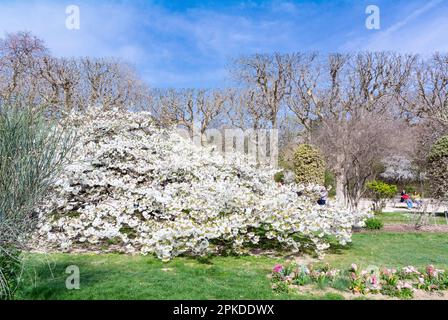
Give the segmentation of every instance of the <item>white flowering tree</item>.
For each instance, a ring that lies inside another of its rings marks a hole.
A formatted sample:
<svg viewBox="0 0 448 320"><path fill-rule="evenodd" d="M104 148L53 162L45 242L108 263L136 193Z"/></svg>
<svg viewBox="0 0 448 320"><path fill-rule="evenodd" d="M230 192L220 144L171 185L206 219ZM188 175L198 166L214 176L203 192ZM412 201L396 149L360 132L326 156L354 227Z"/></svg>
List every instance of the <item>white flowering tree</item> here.
<svg viewBox="0 0 448 320"><path fill-rule="evenodd" d="M399 155L395 155L383 159L383 164L385 168L384 172L381 173L381 177L388 180L400 182L405 181L413 181L417 180L418 176L418 170L409 159L403 156Z"/></svg>
<svg viewBox="0 0 448 320"><path fill-rule="evenodd" d="M306 247L312 248L319 254L329 246L328 241L329 236L343 244L350 242L352 225L362 223L365 215L337 207L317 205L319 187L290 185L278 186L273 179L275 171L268 168L261 170L241 155L237 154L224 158L210 149L194 145L177 134L175 130L158 128L151 122L149 114L144 112L137 113L112 111L106 112L93 109L84 114L72 114L65 122L77 130L79 139L74 153L75 157L55 186L40 214L41 218L37 239L40 245L69 251L75 249L94 250L109 245L124 252L155 253L160 259L167 260L181 254L200 255L226 249L242 252L247 244L255 245L261 241L274 241L296 250Z"/></svg>

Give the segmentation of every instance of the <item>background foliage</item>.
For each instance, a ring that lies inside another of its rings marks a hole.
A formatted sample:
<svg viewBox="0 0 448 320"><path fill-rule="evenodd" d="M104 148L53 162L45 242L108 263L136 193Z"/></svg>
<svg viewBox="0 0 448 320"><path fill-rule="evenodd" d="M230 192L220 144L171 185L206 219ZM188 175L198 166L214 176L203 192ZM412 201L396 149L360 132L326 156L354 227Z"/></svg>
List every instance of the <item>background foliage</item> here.
<svg viewBox="0 0 448 320"><path fill-rule="evenodd" d="M428 176L433 194L435 197L444 200L448 199L448 136L444 136L437 141L432 147L428 157Z"/></svg>
<svg viewBox="0 0 448 320"><path fill-rule="evenodd" d="M374 211L380 213L381 213L386 203L386 200L393 198L397 194L398 190L396 185L389 184L381 181L375 180L367 183L367 188L370 192L371 195L374 202Z"/></svg>

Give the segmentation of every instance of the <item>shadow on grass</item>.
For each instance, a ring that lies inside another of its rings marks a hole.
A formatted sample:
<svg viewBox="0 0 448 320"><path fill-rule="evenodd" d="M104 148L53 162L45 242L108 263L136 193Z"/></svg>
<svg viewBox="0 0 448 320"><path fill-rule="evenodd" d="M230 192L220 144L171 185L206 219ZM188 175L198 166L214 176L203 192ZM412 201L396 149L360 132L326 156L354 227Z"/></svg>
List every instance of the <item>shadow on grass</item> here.
<svg viewBox="0 0 448 320"><path fill-rule="evenodd" d="M71 261L50 261L46 263L39 261L32 261L24 273L22 279L19 289L19 299L25 297L29 299L30 297L35 300L39 300L58 299L58 297L62 297L70 299L70 292L76 292L67 289L66 284L67 278L74 273L66 272L67 267L72 266L77 266L81 272L82 276L82 287L94 286L104 280L104 275L110 272L107 265L103 265L92 267L91 261L80 261L80 259L75 259Z"/></svg>
<svg viewBox="0 0 448 320"><path fill-rule="evenodd" d="M331 243L329 248L326 253L329 254L344 254L348 251L353 247L353 244L351 242L344 245L342 245L338 243Z"/></svg>

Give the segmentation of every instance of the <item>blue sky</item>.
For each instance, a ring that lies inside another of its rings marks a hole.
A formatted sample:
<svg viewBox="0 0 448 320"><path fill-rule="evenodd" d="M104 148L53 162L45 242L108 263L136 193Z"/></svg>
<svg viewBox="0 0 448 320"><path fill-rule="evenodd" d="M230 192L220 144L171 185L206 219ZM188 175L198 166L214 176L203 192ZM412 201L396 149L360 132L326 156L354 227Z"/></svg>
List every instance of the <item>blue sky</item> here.
<svg viewBox="0 0 448 320"><path fill-rule="evenodd" d="M433 51L448 51L448 0L359 1L246 1L242 0L218 1L178 0L164 1L160 0L110 1L99 0L39 1L20 1L0 0L0 33L28 30L43 38L54 55L71 57L84 56L96 56L119 57L135 65L142 77L153 87L211 87L224 86L228 83L226 66L230 58L243 54L274 52L315 51L330 52L368 50L387 50L427 54ZM81 30L69 30L65 27L66 5L78 5L80 9ZM380 8L381 30L368 30L365 26L366 15L365 10L368 5L376 5Z"/></svg>

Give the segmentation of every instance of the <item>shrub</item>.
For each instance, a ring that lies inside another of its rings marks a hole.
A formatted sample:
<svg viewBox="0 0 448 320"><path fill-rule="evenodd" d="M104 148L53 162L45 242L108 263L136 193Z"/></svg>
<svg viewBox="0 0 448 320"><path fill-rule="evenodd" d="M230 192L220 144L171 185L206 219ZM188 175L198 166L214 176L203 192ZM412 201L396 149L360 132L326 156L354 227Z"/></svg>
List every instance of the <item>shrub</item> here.
<svg viewBox="0 0 448 320"><path fill-rule="evenodd" d="M274 178L275 182L280 183L284 183L284 172L282 171L280 171L275 173Z"/></svg>
<svg viewBox="0 0 448 320"><path fill-rule="evenodd" d="M68 125L74 127L80 135L73 156L74 163L66 168L54 188L52 196L46 204L41 207L41 219L38 233L43 245L64 250L75 248L97 249L109 239L120 239L122 252L155 253L161 260L168 260L178 255L203 255L232 251L236 253L244 252L247 247L266 243L279 245L296 250L305 246L319 254L327 248L331 237L335 237L342 244L350 241L352 225L365 218L363 213L349 211L334 204L327 207L318 206L315 201L321 188L314 186L301 186L294 183L278 186L273 177L276 171L268 167L259 167L239 154L222 156L207 148L194 145L180 136L175 130L158 128L146 112L120 112L116 111L98 112L92 109L83 114L72 114L67 119Z"/></svg>
<svg viewBox="0 0 448 320"><path fill-rule="evenodd" d="M288 170L283 170L274 174L274 181L278 183L285 184L290 184L295 182L295 179L294 174L292 171Z"/></svg>
<svg viewBox="0 0 448 320"><path fill-rule="evenodd" d="M448 135L438 140L432 147L428 156L428 179L430 182L431 189L434 197L445 200L448 199Z"/></svg>
<svg viewBox="0 0 448 320"><path fill-rule="evenodd" d="M428 156L428 159L430 162L439 160L439 159L448 157L448 136L445 136L436 141L436 142L432 147Z"/></svg>
<svg viewBox="0 0 448 320"><path fill-rule="evenodd" d="M386 204L386 200L393 198L397 194L398 190L396 185L392 185L381 181L373 180L375 181L368 182L366 186L372 195L372 199L374 203L374 212L381 213Z"/></svg>
<svg viewBox="0 0 448 320"><path fill-rule="evenodd" d="M19 282L20 277L21 273L22 265L20 257L20 251L13 247L4 247L0 251L0 275L1 283L0 296L0 300L9 299L13 297Z"/></svg>
<svg viewBox="0 0 448 320"><path fill-rule="evenodd" d="M25 108L19 109L0 106L0 242L1 266L0 275L0 295L3 299L12 297L17 279L16 269L20 263L20 251L26 243L28 234L33 231L37 219L33 211L38 203L42 200L56 176L71 145L71 136L64 133L62 127L58 127L49 122L40 114Z"/></svg>
<svg viewBox="0 0 448 320"><path fill-rule="evenodd" d="M377 218L370 218L365 221L365 225L366 229L373 230L379 230L383 228L383 222Z"/></svg>
<svg viewBox="0 0 448 320"><path fill-rule="evenodd" d="M325 162L323 157L320 151L315 147L311 145L307 144L303 144L299 146L294 154L293 163L294 170L296 177L296 182L300 184L314 184L323 185L325 180Z"/></svg>

